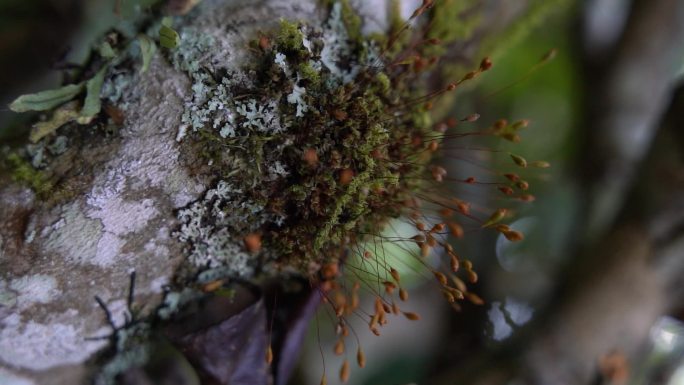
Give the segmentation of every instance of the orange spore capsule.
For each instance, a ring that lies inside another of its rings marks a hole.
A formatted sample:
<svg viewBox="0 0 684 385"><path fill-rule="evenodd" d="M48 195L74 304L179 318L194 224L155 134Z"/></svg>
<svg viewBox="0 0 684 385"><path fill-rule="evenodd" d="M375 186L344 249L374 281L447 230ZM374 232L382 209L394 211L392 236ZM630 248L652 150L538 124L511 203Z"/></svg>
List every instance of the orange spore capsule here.
<svg viewBox="0 0 684 385"><path fill-rule="evenodd" d="M526 181L522 180L518 182L517 181L516 185L518 188L524 191L528 190L529 188L529 183Z"/></svg>
<svg viewBox="0 0 684 385"><path fill-rule="evenodd" d="M246 236L243 240L244 244L246 250L251 253L254 253L258 252L261 248L261 235L256 233L251 233Z"/></svg>
<svg viewBox="0 0 684 385"><path fill-rule="evenodd" d="M386 318L386 312L385 314L384 312L380 314L378 318L378 323L380 326L384 326L388 322Z"/></svg>
<svg viewBox="0 0 684 385"><path fill-rule="evenodd" d="M397 283L400 281L400 277L399 273L396 269L392 268L390 268L390 273L393 278Z"/></svg>
<svg viewBox="0 0 684 385"><path fill-rule="evenodd" d="M430 142L428 146L428 149L433 152L437 151L439 147L439 143L435 140L434 140Z"/></svg>
<svg viewBox="0 0 684 385"><path fill-rule="evenodd" d="M509 196L514 194L514 191L511 187L507 186L502 186L498 188L502 193Z"/></svg>
<svg viewBox="0 0 684 385"><path fill-rule="evenodd" d="M439 233L445 230L445 224L443 223L437 223L439 224L435 224L430 231L432 233Z"/></svg>
<svg viewBox="0 0 684 385"><path fill-rule="evenodd" d="M259 39L259 47L263 50L265 51L269 49L271 45L269 38L265 36L261 36Z"/></svg>
<svg viewBox="0 0 684 385"><path fill-rule="evenodd" d="M346 305L341 305L336 307L336 315L339 319L339 317L343 317L345 313L346 309Z"/></svg>
<svg viewBox="0 0 684 385"><path fill-rule="evenodd" d="M444 177L447 175L447 171L443 167L437 166L433 166L431 173L434 180L438 182L442 182Z"/></svg>
<svg viewBox="0 0 684 385"><path fill-rule="evenodd" d="M343 339L339 339L335 345L333 350L335 355L341 355L344 353L345 347Z"/></svg>
<svg viewBox="0 0 684 385"><path fill-rule="evenodd" d="M207 293L215 291L221 287L225 281L221 280L216 280L207 283L202 286L201 289L203 292Z"/></svg>
<svg viewBox="0 0 684 385"><path fill-rule="evenodd" d="M343 383L348 381L350 373L349 364L347 360L345 359L341 367L340 372L340 379Z"/></svg>
<svg viewBox="0 0 684 385"><path fill-rule="evenodd" d="M266 363L269 365L272 363L273 359L273 354L272 347L269 345L267 349L265 359L266 359Z"/></svg>
<svg viewBox="0 0 684 385"><path fill-rule="evenodd" d="M520 179L518 175L514 173L507 173L503 175L508 179L513 182L517 182Z"/></svg>
<svg viewBox="0 0 684 385"><path fill-rule="evenodd" d="M350 311L352 311L358 308L359 304L359 297L357 293L353 293L351 298L351 302L350 305L347 310Z"/></svg>
<svg viewBox="0 0 684 385"><path fill-rule="evenodd" d="M509 225L503 224L499 224L494 227L494 228L498 231L502 233L506 232L511 230Z"/></svg>
<svg viewBox="0 0 684 385"><path fill-rule="evenodd" d="M376 314L380 314L384 312L384 309L382 300L379 296L375 298L375 310Z"/></svg>
<svg viewBox="0 0 684 385"><path fill-rule="evenodd" d="M465 215L469 215L470 211L470 204L466 202L458 201L456 203L457 210L461 213Z"/></svg>
<svg viewBox="0 0 684 385"><path fill-rule="evenodd" d="M371 318L370 322L369 323L369 327L371 330L377 326L378 324L379 317L378 313L375 313Z"/></svg>
<svg viewBox="0 0 684 385"><path fill-rule="evenodd" d="M436 245L437 247L437 240L430 234L428 234L426 241L427 245L432 248L434 248Z"/></svg>
<svg viewBox="0 0 684 385"><path fill-rule="evenodd" d="M447 284L447 277L442 273L438 271L433 271L433 274L438 281L441 285L446 286Z"/></svg>
<svg viewBox="0 0 684 385"><path fill-rule="evenodd" d="M347 119L348 115L348 113L343 110L337 109L333 111L333 115L337 121L343 121Z"/></svg>
<svg viewBox="0 0 684 385"><path fill-rule="evenodd" d="M444 218L448 218L452 216L453 214L453 210L448 208L443 208L439 210L439 214Z"/></svg>
<svg viewBox="0 0 684 385"><path fill-rule="evenodd" d="M465 294L468 300L475 305L480 306L485 304L484 300L475 294L469 292Z"/></svg>
<svg viewBox="0 0 684 385"><path fill-rule="evenodd" d="M307 148L309 149L304 150L302 157L302 158L305 162L308 165L312 167L317 165L319 160L316 149L311 148Z"/></svg>
<svg viewBox="0 0 684 385"><path fill-rule="evenodd" d="M424 259L425 258L430 255L430 247L427 243L423 243L421 246L421 255Z"/></svg>
<svg viewBox="0 0 684 385"><path fill-rule="evenodd" d="M421 243L425 242L425 236L421 234L417 234L410 239L412 239L418 243Z"/></svg>
<svg viewBox="0 0 684 385"><path fill-rule="evenodd" d="M401 288L400 288L399 292L399 296L402 301L407 301L409 297L408 294L408 293L405 289Z"/></svg>
<svg viewBox="0 0 684 385"><path fill-rule="evenodd" d="M339 180L340 185L348 185L352 180L354 176L354 171L348 168L344 169L340 172Z"/></svg>
<svg viewBox="0 0 684 385"><path fill-rule="evenodd" d="M516 242L520 241L524 239L524 235L521 232L513 230L510 230L503 233L506 238L507 239L512 242Z"/></svg>
<svg viewBox="0 0 684 385"><path fill-rule="evenodd" d="M364 368L366 363L365 355L360 346L357 351L357 361L358 365L360 368Z"/></svg>
<svg viewBox="0 0 684 385"><path fill-rule="evenodd" d="M416 229L420 231L425 231L426 227L424 223L420 222L416 222L415 225Z"/></svg>
<svg viewBox="0 0 684 385"><path fill-rule="evenodd" d="M482 59L482 60L479 67L479 70L483 72L489 70L492 66L493 64L490 58L488 57L486 57Z"/></svg>
<svg viewBox="0 0 684 385"><path fill-rule="evenodd" d="M452 272L456 272L459 270L460 264L458 259L454 254L450 255L450 264Z"/></svg>
<svg viewBox="0 0 684 385"><path fill-rule="evenodd" d="M462 238L464 234L464 231L461 225L453 222L448 222L447 225L452 236L456 238Z"/></svg>
<svg viewBox="0 0 684 385"><path fill-rule="evenodd" d="M397 315L398 315L400 311L398 306L393 300L392 305L392 314Z"/></svg>
<svg viewBox="0 0 684 385"><path fill-rule="evenodd" d="M391 295L396 287L396 286L393 282L385 281L383 284L385 288L386 293L389 295Z"/></svg>
<svg viewBox="0 0 684 385"><path fill-rule="evenodd" d="M471 270L468 270L467 273L469 282L474 284L475 283L478 281L478 277L477 273Z"/></svg>
<svg viewBox="0 0 684 385"><path fill-rule="evenodd" d="M498 130L500 130L507 126L508 125L508 121L505 119L498 119L494 124L494 128Z"/></svg>
<svg viewBox="0 0 684 385"><path fill-rule="evenodd" d="M420 316L416 313L412 312L403 312L404 315L407 319L415 321L420 320Z"/></svg>

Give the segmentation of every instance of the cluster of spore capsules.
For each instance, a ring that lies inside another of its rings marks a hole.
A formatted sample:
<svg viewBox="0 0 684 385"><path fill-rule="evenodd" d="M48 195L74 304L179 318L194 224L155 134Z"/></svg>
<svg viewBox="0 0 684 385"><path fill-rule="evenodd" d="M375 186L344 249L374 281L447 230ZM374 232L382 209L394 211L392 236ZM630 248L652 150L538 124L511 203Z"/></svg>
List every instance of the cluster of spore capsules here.
<svg viewBox="0 0 684 385"><path fill-rule="evenodd" d="M479 280L471 262L461 257L447 239L464 237L463 222L478 228L492 228L511 241L521 241L524 235L501 222L510 214L506 208L475 208L467 201L451 194L445 184L490 185L513 201L533 202L528 183L514 172L490 171L498 181L481 182L472 177L453 179L436 160L447 141L486 136L517 142L528 122L499 120L483 130L472 128L480 115L434 120L432 110L437 100L493 67L489 57L461 78L431 89L430 80L439 65L439 39L429 37L431 23L421 23L419 17L432 9L433 1L425 0L406 22L395 23L387 37L365 37L358 28L359 21L345 3L334 3L323 29L283 20L277 32L260 34L249 47L255 63L242 74L229 74L222 80L211 74L212 89L201 120L188 118L190 143L198 144L212 170L218 170L221 187L211 191L201 204L219 209L192 208L181 212L181 238L193 245L194 254L211 249L213 238L199 239L192 223L220 223L238 198L244 208L249 206L256 221L231 229L231 237L242 242L242 249L265 266L267 272L297 272L307 278L335 316L338 339L333 353L344 356L350 327L346 317L358 315L368 320L368 328L377 336L393 315L415 320L421 318L406 305L409 297L394 260L377 244L413 242L417 247L402 247L404 258L411 258L432 275L445 299L457 310L462 299L480 305L484 301L466 286ZM409 222L415 232L407 236L386 235L387 228L397 221ZM549 167L545 161L529 162L516 154L507 154L513 167ZM359 308L361 291L372 293L375 302L372 310ZM357 338L356 364L363 368L367 362ZM339 375L342 382L349 378L350 364L344 359ZM266 359L270 363L274 356L269 346ZM204 287L219 287L214 280ZM201 254L198 263L209 263ZM235 164L243 165L236 176ZM217 224L209 232L221 230Z"/></svg>

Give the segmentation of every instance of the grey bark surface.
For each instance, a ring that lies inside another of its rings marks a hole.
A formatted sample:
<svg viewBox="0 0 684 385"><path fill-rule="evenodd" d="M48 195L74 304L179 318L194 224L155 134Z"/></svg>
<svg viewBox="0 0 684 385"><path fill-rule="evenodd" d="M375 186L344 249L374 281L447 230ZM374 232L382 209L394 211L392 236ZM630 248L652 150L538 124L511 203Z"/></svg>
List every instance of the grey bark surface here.
<svg viewBox="0 0 684 385"><path fill-rule="evenodd" d="M123 324L130 272L136 271L135 303L148 313L160 303L164 285L170 283L183 258L183 245L171 236L177 224L175 211L198 198L207 188L207 181L191 178L184 158L193 154L181 154L180 144L175 140L190 85L186 75L173 68L158 54L148 72L136 76L134 88L127 97L136 98L125 112L126 120L118 136L81 148L72 149L55 162L69 162L69 167L81 167L86 175L81 175L80 193L70 200L51 207L38 200L30 189L13 184L4 184L0 189L0 214L5 219L0 227L0 382L16 384L50 384L79 383L87 372L84 365L107 345L107 340L87 339L112 333L104 314L95 301L94 296L101 297L113 315L115 323ZM226 50L215 54L224 66L238 68L242 63L248 40L253 38L257 30L273 28L281 17L296 20L314 20L317 16L314 2L263 1L258 3L241 1L221 2L206 1L197 10L196 22L205 32L219 36Z"/></svg>

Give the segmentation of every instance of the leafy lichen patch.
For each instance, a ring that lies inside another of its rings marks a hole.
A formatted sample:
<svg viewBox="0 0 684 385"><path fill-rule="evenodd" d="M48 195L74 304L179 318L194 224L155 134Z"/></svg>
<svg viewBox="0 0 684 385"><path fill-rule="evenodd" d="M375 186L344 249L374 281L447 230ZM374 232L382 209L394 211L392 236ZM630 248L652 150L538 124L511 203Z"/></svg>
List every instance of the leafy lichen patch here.
<svg viewBox="0 0 684 385"><path fill-rule="evenodd" d="M61 314L55 314L49 322L43 323L28 320L24 321L18 314L13 314L1 320L2 328L0 328L0 360L10 365L33 370L45 370L60 365L81 363L96 351L102 348L107 343L103 341L84 341L84 336L88 333L75 310L69 310ZM60 319L70 320L65 322L60 322Z"/></svg>

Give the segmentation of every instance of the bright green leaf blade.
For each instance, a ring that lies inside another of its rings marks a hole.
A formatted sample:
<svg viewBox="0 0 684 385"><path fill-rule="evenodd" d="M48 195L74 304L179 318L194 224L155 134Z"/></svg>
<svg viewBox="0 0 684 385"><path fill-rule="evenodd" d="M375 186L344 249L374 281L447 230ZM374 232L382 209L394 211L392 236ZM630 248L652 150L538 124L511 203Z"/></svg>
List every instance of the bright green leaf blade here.
<svg viewBox="0 0 684 385"><path fill-rule="evenodd" d="M162 25L159 30L160 44L163 47L170 49L177 47L180 41L180 37L177 32L173 29L165 25Z"/></svg>
<svg viewBox="0 0 684 385"><path fill-rule="evenodd" d="M12 111L16 112L39 111L49 110L74 98L80 93L81 93L84 87L84 83L79 83L77 84L72 84L56 89L48 90L32 94L23 95L14 100L9 106Z"/></svg>
<svg viewBox="0 0 684 385"><path fill-rule="evenodd" d="M142 34L138 36L138 39L141 51L142 59L142 67L139 73L143 73L147 71L151 62L151 60L156 52L157 47L155 43L147 36Z"/></svg>
<svg viewBox="0 0 684 385"><path fill-rule="evenodd" d="M101 111L101 101L100 94L108 67L105 65L94 77L87 81L86 85L87 93L82 110L78 119L78 123L83 124L89 124L95 116Z"/></svg>

